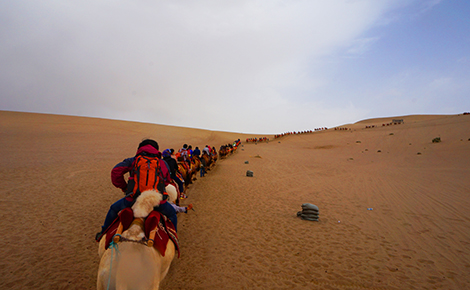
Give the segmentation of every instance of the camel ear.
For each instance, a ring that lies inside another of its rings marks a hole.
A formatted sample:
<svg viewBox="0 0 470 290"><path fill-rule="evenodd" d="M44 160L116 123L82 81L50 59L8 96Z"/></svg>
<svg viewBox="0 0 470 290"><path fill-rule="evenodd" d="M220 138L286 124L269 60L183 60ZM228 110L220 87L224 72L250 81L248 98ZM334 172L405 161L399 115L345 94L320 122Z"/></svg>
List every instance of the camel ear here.
<svg viewBox="0 0 470 290"><path fill-rule="evenodd" d="M132 209L134 213L134 217L137 218L146 218L150 213L153 209L155 207L160 205L160 203L163 199L162 194L158 192L155 190L149 190L142 193L141 193L132 207Z"/></svg>

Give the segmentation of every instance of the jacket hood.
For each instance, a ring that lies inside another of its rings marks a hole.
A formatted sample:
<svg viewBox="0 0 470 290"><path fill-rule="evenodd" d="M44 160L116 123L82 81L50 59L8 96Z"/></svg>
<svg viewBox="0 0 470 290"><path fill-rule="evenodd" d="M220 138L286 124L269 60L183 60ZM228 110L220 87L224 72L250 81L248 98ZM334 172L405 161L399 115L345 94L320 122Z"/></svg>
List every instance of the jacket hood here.
<svg viewBox="0 0 470 290"><path fill-rule="evenodd" d="M161 157L161 152L155 148L151 145L146 145L137 149L136 156L141 154L145 152L145 153L157 155L160 159Z"/></svg>

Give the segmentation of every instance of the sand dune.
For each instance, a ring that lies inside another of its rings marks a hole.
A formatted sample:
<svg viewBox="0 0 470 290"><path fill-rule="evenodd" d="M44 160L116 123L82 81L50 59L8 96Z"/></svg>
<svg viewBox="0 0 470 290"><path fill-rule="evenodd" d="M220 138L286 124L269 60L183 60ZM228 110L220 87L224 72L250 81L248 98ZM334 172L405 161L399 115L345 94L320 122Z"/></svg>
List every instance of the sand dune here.
<svg viewBox="0 0 470 290"><path fill-rule="evenodd" d="M349 131L328 130L307 134L285 136L267 143L243 144L235 154L218 162L213 170L190 186L188 203L193 203L197 211L179 215L180 259L175 259L162 285L164 289L470 289L470 197L470 116L402 116L405 124L380 127L395 118L370 119L348 125ZM207 144L218 147L234 140L258 136L101 119L0 111L0 138L2 185L0 192L0 224L4 233L0 241L0 289L94 289L99 260L93 236L99 228L111 203L121 197L121 192L110 184L110 171L117 162L134 155L138 141L147 137L156 139L162 148L179 148L185 143L202 147ZM304 221L295 216L302 203L315 203L320 209L320 222ZM254 177L245 177L246 170L254 171ZM441 137L442 143L431 143L434 137ZM378 128L364 129L374 123Z"/></svg>

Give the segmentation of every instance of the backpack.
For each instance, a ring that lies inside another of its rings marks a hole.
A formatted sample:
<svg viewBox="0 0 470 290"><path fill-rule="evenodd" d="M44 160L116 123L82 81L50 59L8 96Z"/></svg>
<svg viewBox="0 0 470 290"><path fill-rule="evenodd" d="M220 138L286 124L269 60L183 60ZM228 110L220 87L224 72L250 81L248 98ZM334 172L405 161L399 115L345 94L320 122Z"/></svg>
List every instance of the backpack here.
<svg viewBox="0 0 470 290"><path fill-rule="evenodd" d="M150 156L138 155L134 162L133 175L135 184L134 185L133 192L136 197L144 191L154 189L159 192L165 197L165 185L162 172L159 158L155 156Z"/></svg>
<svg viewBox="0 0 470 290"><path fill-rule="evenodd" d="M188 150L184 148L183 148L179 150L180 156L182 156L185 162L188 158Z"/></svg>

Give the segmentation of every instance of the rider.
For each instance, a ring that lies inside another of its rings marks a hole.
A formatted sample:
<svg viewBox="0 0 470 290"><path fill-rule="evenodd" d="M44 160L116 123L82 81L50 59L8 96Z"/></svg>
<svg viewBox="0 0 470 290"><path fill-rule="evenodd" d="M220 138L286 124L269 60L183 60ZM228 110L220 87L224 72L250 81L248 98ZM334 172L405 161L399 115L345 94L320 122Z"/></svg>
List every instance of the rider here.
<svg viewBox="0 0 470 290"><path fill-rule="evenodd" d="M188 152L188 146L189 145L185 144L184 143L183 148L182 148L178 151L183 158L184 161L187 161L188 157L189 159Z"/></svg>
<svg viewBox="0 0 470 290"><path fill-rule="evenodd" d="M190 160L192 160L193 154L192 145L189 145L188 148L188 155Z"/></svg>
<svg viewBox="0 0 470 290"><path fill-rule="evenodd" d="M184 143L183 148L182 148L177 152L179 152L181 157L182 157L184 162L183 163L185 167L188 172L189 173L191 169L191 163L189 154L188 145Z"/></svg>
<svg viewBox="0 0 470 290"><path fill-rule="evenodd" d="M203 155L204 153L207 154L208 156L212 156L210 154L210 148L207 144L203 150Z"/></svg>
<svg viewBox="0 0 470 290"><path fill-rule="evenodd" d="M101 230L100 232L96 234L95 238L98 242L106 230L114 221L118 217L118 213L125 208L133 206L138 194L133 193L134 184L133 167L136 157L140 155L149 156L156 156L161 157L158 144L157 142L151 139L147 139L142 141L139 145L135 156L124 160L116 165L112 170L111 175L111 179L114 186L121 189L126 196L120 199L111 206L108 212ZM177 229L177 218L175 209L165 200L159 205L153 209L156 210L167 216ZM165 162L160 159L161 177L163 179L166 187L171 181L170 172ZM128 182L126 182L124 176L127 172L129 175Z"/></svg>
<svg viewBox="0 0 470 290"><path fill-rule="evenodd" d="M162 154L163 158L164 161L168 164L171 178L178 184L178 187L181 194L183 193L184 189L184 185L182 180L177 176L178 166L177 162L171 155L171 150L169 149L165 149Z"/></svg>
<svg viewBox="0 0 470 290"><path fill-rule="evenodd" d="M193 152L193 155L199 158L200 158L201 151L200 150L197 146Z"/></svg>

